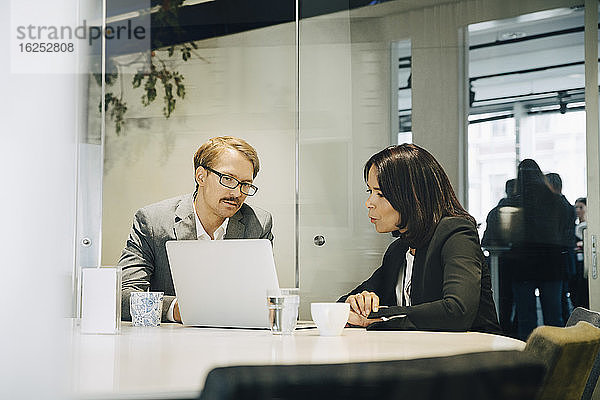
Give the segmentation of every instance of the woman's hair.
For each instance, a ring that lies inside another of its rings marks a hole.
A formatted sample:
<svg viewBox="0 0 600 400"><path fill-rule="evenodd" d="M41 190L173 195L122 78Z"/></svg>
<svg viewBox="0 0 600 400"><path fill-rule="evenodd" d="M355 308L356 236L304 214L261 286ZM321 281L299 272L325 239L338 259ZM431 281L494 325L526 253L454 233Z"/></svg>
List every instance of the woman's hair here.
<svg viewBox="0 0 600 400"><path fill-rule="evenodd" d="M577 199L576 198L575 203L578 203L579 202L584 204L587 205L587 201L586 197L581 197Z"/></svg>
<svg viewBox="0 0 600 400"><path fill-rule="evenodd" d="M558 213L555 208L560 206L555 204L557 194L553 189L537 163L532 159L524 159L519 163L517 173L517 194L519 202L525 213L525 218L526 222L534 222L526 220L533 219L542 218L541 212L549 214Z"/></svg>
<svg viewBox="0 0 600 400"><path fill-rule="evenodd" d="M418 247L427 243L431 237L441 219L448 216L461 217L471 221L475 226L475 219L462 207L455 194L448 177L442 167L428 151L414 144L402 144L388 147L372 156L366 163L364 167L364 178L366 182L370 168L374 167L376 172L379 186L382 193L392 206L401 215L397 228L408 230L403 235L412 247Z"/></svg>
<svg viewBox="0 0 600 400"><path fill-rule="evenodd" d="M550 191L554 192L546 177L541 170L538 164L532 159L524 159L518 164L517 179L517 193L525 197L527 194L534 193L538 195L545 194Z"/></svg>
<svg viewBox="0 0 600 400"><path fill-rule="evenodd" d="M562 232L564 228L564 204L560 194L554 191L536 161L532 159L524 159L518 164L517 179L517 192L515 196L515 206L521 210L521 225L522 243L513 242L513 246L562 246L565 240Z"/></svg>

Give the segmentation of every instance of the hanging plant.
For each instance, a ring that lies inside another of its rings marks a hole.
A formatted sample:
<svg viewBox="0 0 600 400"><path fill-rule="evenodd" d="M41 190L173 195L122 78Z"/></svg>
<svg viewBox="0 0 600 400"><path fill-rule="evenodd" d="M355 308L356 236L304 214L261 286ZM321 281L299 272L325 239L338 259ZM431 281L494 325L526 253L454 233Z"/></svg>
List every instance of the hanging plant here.
<svg viewBox="0 0 600 400"><path fill-rule="evenodd" d="M135 74L132 82L133 88L138 88L143 85L145 92L141 97L143 106L149 106L157 97L157 92L156 85L158 81L162 84L164 92L164 101L163 114L166 118L170 117L176 106L176 99L173 93L173 87L175 87L175 95L182 99L185 97L185 87L183 83L184 77L177 71L168 69L164 61L158 60L160 64L158 68L154 60L151 64L149 74L141 71ZM169 49L169 55L172 56L175 50ZM184 62L188 60L189 56L183 58ZM156 58L153 51L153 60Z"/></svg>
<svg viewBox="0 0 600 400"><path fill-rule="evenodd" d="M127 106L122 97L122 89L119 98L111 92L105 92L105 110L109 115L111 119L115 122L115 127L118 134L121 132L124 122L124 115L127 110ZM107 73L105 76L105 81L106 87L112 87L119 76L118 73ZM102 74L93 74L94 78L100 87L102 83ZM102 111L102 102L100 102L98 106L99 113Z"/></svg>
<svg viewBox="0 0 600 400"><path fill-rule="evenodd" d="M162 87L164 93L163 100L163 114L167 119L173 114L177 103L176 97L185 99L185 85L183 84L184 76L177 71L168 67L166 62L158 57L155 51L151 51L149 71L138 71L134 76L132 82L133 88L143 87L144 93L141 97L142 104L147 107L157 99L157 84ZM182 5L184 0L163 0L154 20L161 26L167 26L173 29L164 34L158 33L153 43L158 47L163 47L164 36L168 35L167 39L172 43L183 37L183 31L179 24L179 9ZM123 100L123 86L121 81L121 95L117 96L111 92L105 92L105 110L115 124L116 133L120 134L125 124L124 116L127 110L127 105ZM194 42L187 42L182 44L172 45L167 48L168 57L172 58L177 51L184 62L191 59L194 49L198 48ZM107 87L113 86L119 74L115 72L105 75L105 82ZM101 77L96 76L97 83L101 85ZM112 71L117 71L115 66ZM100 103L99 110L102 107Z"/></svg>
<svg viewBox="0 0 600 400"><path fill-rule="evenodd" d="M121 98L118 98L111 93L105 93L105 111L111 110L109 113L110 117L115 123L116 132L120 134L124 121L124 115L127 110L127 106L125 102L123 102Z"/></svg>

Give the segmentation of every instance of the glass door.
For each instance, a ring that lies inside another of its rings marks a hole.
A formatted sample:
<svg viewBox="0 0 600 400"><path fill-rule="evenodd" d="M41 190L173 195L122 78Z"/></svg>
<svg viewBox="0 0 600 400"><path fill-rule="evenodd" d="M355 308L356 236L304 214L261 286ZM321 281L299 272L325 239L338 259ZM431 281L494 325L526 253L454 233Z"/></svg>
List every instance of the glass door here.
<svg viewBox="0 0 600 400"><path fill-rule="evenodd" d="M310 318L310 302L334 301L351 290L368 277L380 264L384 250L393 239L391 235L377 234L368 219L365 204L367 195L363 175L364 162L374 153L396 141L399 131L398 86L406 88L409 74L404 70L399 72L399 55L409 47L406 43L402 46L386 37L372 37L370 28L382 22L381 17L373 16L367 18L370 6L309 17L301 8L299 28L299 153L298 171L299 179L298 204L298 281L302 297L300 318ZM410 104L405 95L401 98L403 110ZM392 81L398 83L392 90ZM403 67L408 66L404 57Z"/></svg>
<svg viewBox="0 0 600 400"><path fill-rule="evenodd" d="M597 254L600 222L600 186L598 182L600 175L599 110L598 91L598 60L600 31L598 29L598 1L586 0L585 5L585 65L586 87L586 148L587 156L586 160L587 174L587 213L586 217L587 229L583 231L584 264L588 280L590 295L590 309L595 310L600 309L600 281L598 271L598 258Z"/></svg>
<svg viewBox="0 0 600 400"><path fill-rule="evenodd" d="M506 334L515 335L518 326L563 325L575 306L594 307L594 289L597 285L594 262L595 236L590 229L585 230L584 240L576 239L576 217L573 205L581 199L597 196L598 161L598 6L597 2L586 2L585 7L580 6L541 10L505 19L480 22L468 26L469 60L468 70L469 110L468 142L469 168L469 210L477 219L485 248L489 254L495 299L501 324ZM542 219L531 209L533 183L518 177L517 167L524 159L533 159L541 170L544 184L562 200L563 214L553 213L547 205ZM559 248L561 252L555 265L546 262L545 269L533 271L526 262L528 254L535 254L535 248L543 245L545 250ZM552 240L540 230L522 240L515 234L553 220L561 221L565 229L548 224L546 232L562 232ZM522 225L509 214L523 212L526 224ZM536 309L526 310L526 302L535 299ZM588 284L592 290L589 303ZM525 245L527 254L521 250Z"/></svg>

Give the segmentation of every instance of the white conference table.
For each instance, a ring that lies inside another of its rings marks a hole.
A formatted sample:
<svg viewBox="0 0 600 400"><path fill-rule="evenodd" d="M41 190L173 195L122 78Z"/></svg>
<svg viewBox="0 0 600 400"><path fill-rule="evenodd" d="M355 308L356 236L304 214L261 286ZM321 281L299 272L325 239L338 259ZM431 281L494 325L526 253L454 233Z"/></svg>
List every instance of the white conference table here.
<svg viewBox="0 0 600 400"><path fill-rule="evenodd" d="M164 324L156 328L133 328L130 323L124 323L118 335L99 335L81 334L74 327L72 337L72 397L84 399L135 398L193 398L198 396L209 371L218 366L272 364L335 363L407 359L450 355L464 353L495 350L523 350L525 342L505 337L479 333L457 333L409 331L368 331L357 328L345 328L342 337L319 337L317 329L297 330L292 336L274 336L268 331L185 327L178 324Z"/></svg>

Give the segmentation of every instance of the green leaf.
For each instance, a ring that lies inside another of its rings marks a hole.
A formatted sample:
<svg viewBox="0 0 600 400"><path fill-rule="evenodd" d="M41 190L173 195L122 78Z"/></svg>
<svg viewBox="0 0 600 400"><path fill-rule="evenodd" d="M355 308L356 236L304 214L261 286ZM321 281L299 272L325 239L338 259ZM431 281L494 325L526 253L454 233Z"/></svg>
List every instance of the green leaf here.
<svg viewBox="0 0 600 400"><path fill-rule="evenodd" d="M184 85L179 85L181 84L177 85L177 89L176 92L177 96L183 99L185 96L185 89Z"/></svg>
<svg viewBox="0 0 600 400"><path fill-rule="evenodd" d="M144 74L142 71L138 71L134 76L132 82L133 89L134 88L138 88L141 84L144 78Z"/></svg>

